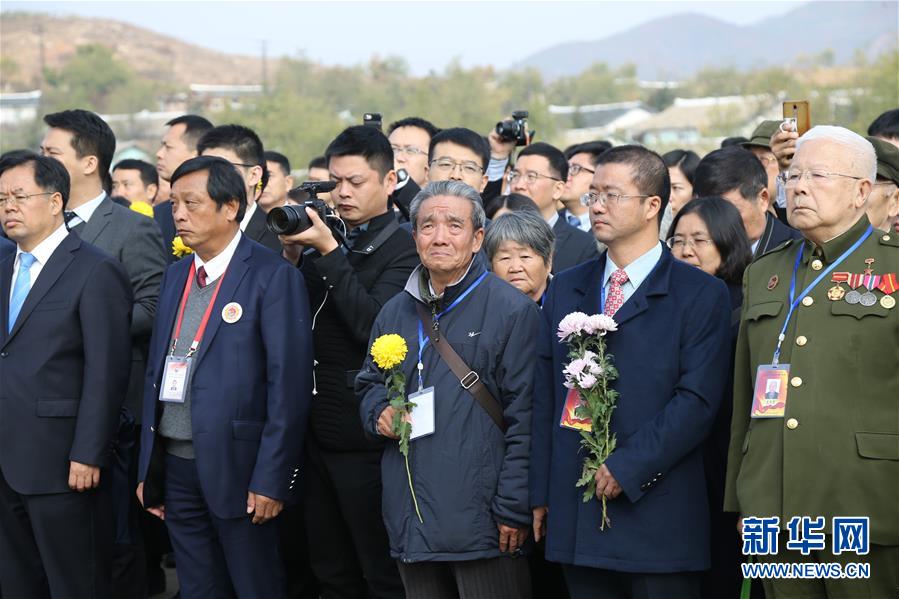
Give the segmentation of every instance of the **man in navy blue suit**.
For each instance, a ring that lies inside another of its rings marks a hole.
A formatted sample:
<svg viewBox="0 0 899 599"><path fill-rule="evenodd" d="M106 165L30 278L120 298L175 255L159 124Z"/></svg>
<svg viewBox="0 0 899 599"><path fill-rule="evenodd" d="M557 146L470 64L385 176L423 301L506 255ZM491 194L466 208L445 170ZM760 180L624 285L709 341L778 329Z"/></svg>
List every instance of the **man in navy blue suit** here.
<svg viewBox="0 0 899 599"><path fill-rule="evenodd" d="M8 255L15 253L16 247L15 243L12 242L5 238L0 235L0 261Z"/></svg>
<svg viewBox="0 0 899 599"><path fill-rule="evenodd" d="M699 571L709 568L708 509L700 446L710 428L723 395L729 355L729 299L724 283L674 259L658 238L659 220L669 196L670 183L666 166L657 154L639 146L621 146L600 154L588 197L594 236L609 248L598 258L557 275L547 292L543 313L552 334L545 338L539 358L532 439L531 499L536 537L546 536L546 559L562 563L571 597L683 598L700 596ZM618 444L596 475L596 499L583 503L581 490L575 488L583 463L579 432L559 426L566 389L561 378L569 349L554 336L562 317L574 311L613 314L619 329L605 337L620 376L612 385L620 394L611 424ZM610 526L600 531L602 496L607 497Z"/></svg>
<svg viewBox="0 0 899 599"><path fill-rule="evenodd" d="M145 392L138 495L146 509L164 518L174 547L182 599L232 596L277 598L285 595L284 574L278 550L278 535L273 520L293 497L311 396L312 342L307 294L301 274L280 256L244 236L238 227L246 207L246 185L232 165L219 157L202 156L183 163L172 175L172 208L178 233L195 255L170 267L164 275L149 357Z"/></svg>
<svg viewBox="0 0 899 599"><path fill-rule="evenodd" d="M70 183L65 167L54 159L18 151L0 160L0 225L15 242L11 250L0 248L0 527L0 586L5 597L111 597L109 552L113 540L109 510L104 508L98 486L108 484L109 453L130 371L131 284L118 261L65 229L63 212L68 200Z"/></svg>

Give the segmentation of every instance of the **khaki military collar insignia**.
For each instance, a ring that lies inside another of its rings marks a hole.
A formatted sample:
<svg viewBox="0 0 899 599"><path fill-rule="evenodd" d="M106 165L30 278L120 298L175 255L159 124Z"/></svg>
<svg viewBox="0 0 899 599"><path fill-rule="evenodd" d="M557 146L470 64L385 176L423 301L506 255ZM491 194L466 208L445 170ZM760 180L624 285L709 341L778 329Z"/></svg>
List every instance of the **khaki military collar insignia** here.
<svg viewBox="0 0 899 599"><path fill-rule="evenodd" d="M767 284L767 289L769 290L773 290L777 285L779 281L779 279L777 275L776 274L771 276Z"/></svg>

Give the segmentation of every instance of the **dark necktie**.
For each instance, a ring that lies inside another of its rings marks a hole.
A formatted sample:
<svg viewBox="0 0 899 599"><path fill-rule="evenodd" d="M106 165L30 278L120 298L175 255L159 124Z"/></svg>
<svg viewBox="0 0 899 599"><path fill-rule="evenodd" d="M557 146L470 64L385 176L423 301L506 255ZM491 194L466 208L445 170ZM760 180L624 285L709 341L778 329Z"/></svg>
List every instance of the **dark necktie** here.
<svg viewBox="0 0 899 599"><path fill-rule="evenodd" d="M197 272L197 279L198 285L201 289L205 287L207 283L207 275L205 269L202 265Z"/></svg>
<svg viewBox="0 0 899 599"><path fill-rule="evenodd" d="M576 216L570 214L567 216L567 220L569 224L577 228L580 228L581 224L580 218Z"/></svg>
<svg viewBox="0 0 899 599"><path fill-rule="evenodd" d="M73 211L64 211L64 215L65 223L68 224L71 220L77 216L75 212Z"/></svg>

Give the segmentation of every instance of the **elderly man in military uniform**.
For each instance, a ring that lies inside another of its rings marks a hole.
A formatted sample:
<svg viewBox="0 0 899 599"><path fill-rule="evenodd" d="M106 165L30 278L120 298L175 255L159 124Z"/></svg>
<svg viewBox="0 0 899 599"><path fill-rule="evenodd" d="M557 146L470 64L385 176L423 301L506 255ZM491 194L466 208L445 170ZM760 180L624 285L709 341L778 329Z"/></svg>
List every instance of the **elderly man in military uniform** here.
<svg viewBox="0 0 899 599"><path fill-rule="evenodd" d="M758 562L795 563L838 563L842 569L851 562L870 564L870 578L762 579L767 598L896 597L899 584L899 311L896 307L899 266L899 235L873 228L865 212L875 178L876 164L874 148L863 137L839 127L816 126L798 140L796 155L785 177L789 223L803 234L803 239L788 242L751 265L744 278L744 298L736 356L731 446L729 451L725 510L740 512L746 553L749 526L763 518L779 527L778 545L755 557ZM867 532L847 539L839 525L843 517L866 517ZM767 396L770 388L778 391L776 399ZM790 521L805 516L821 520Z"/></svg>

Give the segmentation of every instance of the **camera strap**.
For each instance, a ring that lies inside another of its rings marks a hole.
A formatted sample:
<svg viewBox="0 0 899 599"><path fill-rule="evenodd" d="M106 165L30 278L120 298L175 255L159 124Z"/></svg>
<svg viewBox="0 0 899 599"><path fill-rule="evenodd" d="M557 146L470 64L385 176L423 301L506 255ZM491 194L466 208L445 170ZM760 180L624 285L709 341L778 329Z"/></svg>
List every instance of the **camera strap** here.
<svg viewBox="0 0 899 599"><path fill-rule="evenodd" d="M452 347L445 337L441 338L434 332L434 324L431 314L421 303L416 301L416 310L427 333L430 341L440 356L459 380L461 386L470 393L480 406L484 409L501 431L505 433L507 428L500 403L493 396L483 383L478 374L471 369Z"/></svg>
<svg viewBox="0 0 899 599"><path fill-rule="evenodd" d="M395 217L391 221L390 220L372 241L366 244L364 248L360 249L351 248L350 251L358 254L369 255L375 252L395 231L400 229Z"/></svg>

